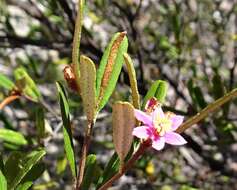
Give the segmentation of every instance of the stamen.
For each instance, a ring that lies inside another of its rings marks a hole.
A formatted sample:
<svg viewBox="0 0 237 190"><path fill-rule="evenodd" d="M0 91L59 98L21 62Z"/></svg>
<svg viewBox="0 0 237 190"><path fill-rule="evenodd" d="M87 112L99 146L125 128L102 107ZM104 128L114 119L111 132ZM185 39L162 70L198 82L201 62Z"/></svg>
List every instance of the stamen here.
<svg viewBox="0 0 237 190"><path fill-rule="evenodd" d="M159 136L163 136L165 133L171 129L172 122L167 118L159 118L155 120L154 124L156 131Z"/></svg>

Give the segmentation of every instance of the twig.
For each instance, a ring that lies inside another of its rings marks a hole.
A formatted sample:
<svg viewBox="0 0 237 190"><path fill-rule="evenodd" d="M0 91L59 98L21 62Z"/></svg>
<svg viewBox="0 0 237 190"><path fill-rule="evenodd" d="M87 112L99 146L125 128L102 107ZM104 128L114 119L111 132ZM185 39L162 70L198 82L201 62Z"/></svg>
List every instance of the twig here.
<svg viewBox="0 0 237 190"><path fill-rule="evenodd" d="M176 131L176 132L181 133L185 130L192 126L193 125L197 123L203 119L207 116L212 112L216 111L219 108L224 104L229 101L233 98L237 96L237 89L235 89L233 90L224 96L220 98L214 102L210 104L205 108L197 114L189 119L180 126Z"/></svg>
<svg viewBox="0 0 237 190"><path fill-rule="evenodd" d="M55 117L58 119L62 118L49 106L51 105L49 105L42 99L40 99L39 102L43 107Z"/></svg>
<svg viewBox="0 0 237 190"><path fill-rule="evenodd" d="M60 51L62 51L65 47L70 46L70 42L69 40L61 41L47 41L43 39L33 39L25 37L22 37L14 35L6 34L8 35L1 35L0 38L0 43L2 44L6 44L8 43L13 46L13 45L16 47L23 47L26 45L30 45L42 47L42 48L53 49ZM69 48L68 51L69 53Z"/></svg>
<svg viewBox="0 0 237 190"><path fill-rule="evenodd" d="M141 43L139 40L138 35L139 37L139 32L137 28L135 27L134 22L137 18L139 16L142 3L142 0L140 0L140 1L135 13L133 14L131 10L129 8L125 8L120 5L117 1L112 1L113 4L119 9L121 13L123 13L130 26L131 30L132 37L134 42L135 42L136 46L136 52L139 64L140 76L140 81L143 86L144 82L144 68L141 50L140 45L141 47Z"/></svg>
<svg viewBox="0 0 237 190"><path fill-rule="evenodd" d="M59 51L60 53L65 55L68 56L70 51L70 46L71 40L67 40L67 39L63 41L56 40L58 41L47 41L44 39L31 39L26 37L22 37L14 35L8 35L1 35L0 38L0 47L9 48L25 48L23 47L27 45L36 46L42 48L49 49L53 49ZM81 48L89 51L89 52L97 57L97 59L102 56L102 51L95 46L90 40L81 43Z"/></svg>
<svg viewBox="0 0 237 190"><path fill-rule="evenodd" d="M94 122L88 122L88 127L87 125L86 133L84 139L81 155L81 158L79 164L79 170L78 168L79 174L77 175L76 186L76 190L79 190L81 187L83 180L85 168L86 163L86 159L88 151L89 145L90 145L91 135L94 124Z"/></svg>
<svg viewBox="0 0 237 190"><path fill-rule="evenodd" d="M72 26L76 25L75 24L75 20L73 16L73 12L70 8L68 3L67 0L60 0L58 1L65 13L66 13L69 20Z"/></svg>
<svg viewBox="0 0 237 190"><path fill-rule="evenodd" d="M104 184L97 190L105 190L110 187L113 183L115 181L121 177L126 171L130 169L133 165L145 151L149 146L150 148L150 144L145 141L146 142L141 143L140 147L138 149L128 161L121 169L118 173L117 173Z"/></svg>
<svg viewBox="0 0 237 190"><path fill-rule="evenodd" d="M83 18L83 9L84 3L83 5L83 0L79 0L78 3L78 10L77 14L75 27L73 40L72 57L72 63L74 67L75 76L76 78L76 82L79 90L80 83L79 79L80 75L79 70L79 55L80 47L81 33Z"/></svg>
<svg viewBox="0 0 237 190"><path fill-rule="evenodd" d="M6 97L0 104L0 110L4 109L2 108L4 107L15 100L21 97L18 95L13 95Z"/></svg>
<svg viewBox="0 0 237 190"><path fill-rule="evenodd" d="M234 47L234 64L232 68L230 70L230 76L229 89L231 90L233 88L235 81L235 75L234 77L236 67L237 65L237 44L235 40ZM237 15L235 18L235 33L237 33Z"/></svg>

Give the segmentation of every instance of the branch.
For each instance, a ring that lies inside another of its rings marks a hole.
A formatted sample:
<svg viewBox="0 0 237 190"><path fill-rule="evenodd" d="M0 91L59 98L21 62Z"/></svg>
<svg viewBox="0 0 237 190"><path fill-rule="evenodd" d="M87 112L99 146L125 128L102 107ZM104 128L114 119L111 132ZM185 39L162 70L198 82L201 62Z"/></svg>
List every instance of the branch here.
<svg viewBox="0 0 237 190"><path fill-rule="evenodd" d="M145 151L150 145L150 144L145 141L142 143L141 143L138 149L128 161L121 169L118 173L117 173L104 184L97 190L105 190L109 188L113 183L115 181L121 177L121 176L125 174L124 173L132 167L135 162L139 159L141 155L143 155Z"/></svg>
<svg viewBox="0 0 237 190"><path fill-rule="evenodd" d="M17 99L21 97L18 95L13 95L6 97L0 104L0 110L1 110L7 105Z"/></svg>
<svg viewBox="0 0 237 190"><path fill-rule="evenodd" d="M235 89L225 95L214 102L210 104L209 105L194 116L189 119L182 124L176 131L176 132L181 133L193 125L197 123L206 117L212 112L216 111L219 108L224 104L231 100L231 99L236 97L237 95L237 89Z"/></svg>
<svg viewBox="0 0 237 190"><path fill-rule="evenodd" d="M71 10L69 5L67 1L68 0L60 0L58 1L60 5L64 11L66 13L69 20L71 24L72 29L75 25L75 19L74 19L72 10ZM73 30L72 31L73 33Z"/></svg>
<svg viewBox="0 0 237 190"><path fill-rule="evenodd" d="M84 139L83 144L81 155L81 158L79 164L79 174L77 176L76 186L76 190L79 190L81 187L83 181L84 173L86 165L86 160L87 156L90 143L91 139L91 135L94 124L93 121L92 123L88 123L87 129L86 130L86 134Z"/></svg>
<svg viewBox="0 0 237 190"><path fill-rule="evenodd" d="M53 49L59 51L59 52L64 54L69 55L71 51L71 41L70 39L63 41L51 41L43 39L33 39L25 37L21 37L14 35L10 35L6 34L8 35L0 36L0 41L1 47L18 48L23 48L28 45L35 46L46 49ZM81 46L82 49L85 50L89 51L90 53L94 55L98 58L102 57L102 51L98 48L96 47L92 44L88 42L88 44L86 41L82 41Z"/></svg>

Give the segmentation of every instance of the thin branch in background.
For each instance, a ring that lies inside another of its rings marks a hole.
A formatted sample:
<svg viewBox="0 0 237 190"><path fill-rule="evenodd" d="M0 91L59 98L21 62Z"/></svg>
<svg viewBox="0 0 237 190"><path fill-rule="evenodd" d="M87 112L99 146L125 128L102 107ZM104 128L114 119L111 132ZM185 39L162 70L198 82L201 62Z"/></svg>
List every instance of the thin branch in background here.
<svg viewBox="0 0 237 190"><path fill-rule="evenodd" d="M132 12L130 8L129 7L125 8L122 7L117 1L113 1L114 6L118 8L120 11L125 17L129 24L131 30L131 34L134 42L135 44L136 49L135 50L139 64L139 68L140 76L139 78L141 86L144 86L144 69L142 56L141 49L140 50L141 43L138 36L139 36L139 32L137 28L136 28L134 23L135 21L139 16L141 8L142 2L142 0L140 0L139 4L134 14Z"/></svg>
<svg viewBox="0 0 237 190"><path fill-rule="evenodd" d="M43 48L50 49L54 49L59 51L63 51L65 46L70 46L70 42L68 41L57 42L55 41L49 41L42 39L31 39L26 37L22 37L14 35L6 34L8 35L4 35L0 36L0 43L3 44L9 45L10 47L15 48L19 47L22 48L27 45L37 46Z"/></svg>
<svg viewBox="0 0 237 190"><path fill-rule="evenodd" d="M67 15L68 18L71 24L70 23L69 28L72 34L73 34L74 30L75 22L75 15L74 17L73 12L70 7L67 1L68 0L60 0L58 1L61 7Z"/></svg>
<svg viewBox="0 0 237 190"><path fill-rule="evenodd" d="M71 50L70 45L71 47L71 39L66 39L63 41L48 41L44 39L31 39L26 37L22 37L14 35L10 35L9 34L5 35L0 35L0 45L1 47L16 48L23 48L28 45L35 46L46 49L51 49L59 51L59 53L69 57ZM89 51L92 54L99 59L101 56L102 58L102 52L99 48L94 46L94 44L89 43L85 41L82 41L81 46L82 49L85 50Z"/></svg>
<svg viewBox="0 0 237 190"><path fill-rule="evenodd" d="M234 74L235 76L235 71L237 64L237 42L235 39L234 44L234 64L232 68L230 70L230 79L229 86L229 90L233 89L233 87L235 83L235 78ZM237 34L237 17L235 14L235 34Z"/></svg>

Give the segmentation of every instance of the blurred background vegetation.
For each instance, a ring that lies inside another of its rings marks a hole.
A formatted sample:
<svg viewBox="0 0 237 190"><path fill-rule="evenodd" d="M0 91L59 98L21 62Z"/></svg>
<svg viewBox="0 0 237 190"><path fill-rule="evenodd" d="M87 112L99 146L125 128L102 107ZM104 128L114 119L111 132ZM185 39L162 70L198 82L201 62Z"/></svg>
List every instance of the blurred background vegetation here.
<svg viewBox="0 0 237 190"><path fill-rule="evenodd" d="M136 69L140 95L144 96L154 80L160 79L165 80L169 83L169 90L165 105L166 109L185 116L190 117L212 102L237 86L236 76L237 52L237 0L86 0L85 14L81 45L81 53L91 57L98 66L104 49L112 35L118 31L127 31L129 42L129 53L133 59ZM47 153L40 166L42 175L34 185L33 189L63 189L70 188L72 181L63 150L62 124L55 82L60 81L64 82L62 69L71 62L71 51L76 12L76 0L0 0L0 73L7 76L14 81L14 73L19 66L23 67L35 82L41 95L40 101L34 103L22 97L0 111L0 128L11 129L24 135L28 143L20 143L7 139L0 135L1 144L0 149L4 162L16 150L28 152L39 147L45 147ZM168 147L160 153L147 152L146 156L138 162L137 167L129 171L116 185L114 189L160 189L165 190L176 189L180 190L197 189L237 189L237 100L225 106L219 111L185 133L188 144L182 148ZM111 136L111 107L107 106L99 117L98 123L95 127L93 145L90 152L98 154L99 163L102 169L113 151ZM78 96L68 89L74 137L78 156L83 138L83 124L85 120L82 110L81 101ZM124 67L116 89L110 102L117 100L130 100L128 73ZM0 87L0 97L1 101L10 94L3 84Z"/></svg>

